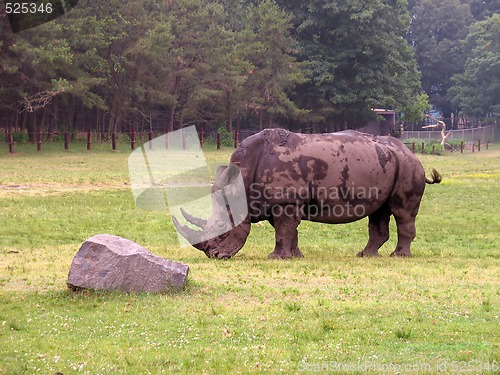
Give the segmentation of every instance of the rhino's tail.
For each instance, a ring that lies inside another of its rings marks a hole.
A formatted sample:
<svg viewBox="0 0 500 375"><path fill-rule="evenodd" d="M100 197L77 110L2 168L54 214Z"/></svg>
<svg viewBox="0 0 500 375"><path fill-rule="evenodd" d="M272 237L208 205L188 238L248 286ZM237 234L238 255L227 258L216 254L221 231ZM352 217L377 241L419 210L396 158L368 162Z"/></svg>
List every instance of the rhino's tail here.
<svg viewBox="0 0 500 375"><path fill-rule="evenodd" d="M431 174L432 180L430 180L427 178L425 178L425 182L428 184L433 184L440 183L442 180L442 176L438 173L436 169L433 168Z"/></svg>

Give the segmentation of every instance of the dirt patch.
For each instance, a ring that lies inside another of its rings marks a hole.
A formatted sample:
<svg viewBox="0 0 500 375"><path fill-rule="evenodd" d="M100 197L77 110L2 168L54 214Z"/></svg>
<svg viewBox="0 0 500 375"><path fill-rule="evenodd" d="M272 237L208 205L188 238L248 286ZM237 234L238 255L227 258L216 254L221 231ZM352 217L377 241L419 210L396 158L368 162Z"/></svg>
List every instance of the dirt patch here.
<svg viewBox="0 0 500 375"><path fill-rule="evenodd" d="M0 184L0 197L11 196L20 196L43 195L54 195L68 192L85 191L112 190L130 189L130 185L126 183L107 184L101 183L91 184L87 183L81 184L72 183L66 184L52 184L42 183L36 184Z"/></svg>
<svg viewBox="0 0 500 375"><path fill-rule="evenodd" d="M0 184L0 190L13 189L24 189L29 188L29 185L22 185L12 184L6 185Z"/></svg>

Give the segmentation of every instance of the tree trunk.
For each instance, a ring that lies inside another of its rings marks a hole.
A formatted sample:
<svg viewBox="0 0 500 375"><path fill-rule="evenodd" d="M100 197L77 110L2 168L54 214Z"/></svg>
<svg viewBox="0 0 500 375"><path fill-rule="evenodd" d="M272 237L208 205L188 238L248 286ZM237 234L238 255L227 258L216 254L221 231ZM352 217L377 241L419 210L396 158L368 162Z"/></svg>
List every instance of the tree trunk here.
<svg viewBox="0 0 500 375"><path fill-rule="evenodd" d="M103 131L103 136L108 133L108 130L106 120L107 119L105 110L99 110L96 115L99 116L101 125L102 133Z"/></svg>
<svg viewBox="0 0 500 375"><path fill-rule="evenodd" d="M184 111L182 108L180 111L178 125L179 123L179 129L182 129L184 125Z"/></svg>
<svg viewBox="0 0 500 375"><path fill-rule="evenodd" d="M19 117L19 113L16 111L11 111L11 115L9 119L8 128L8 133L10 133L14 131L16 131L16 129L18 125Z"/></svg>
<svg viewBox="0 0 500 375"><path fill-rule="evenodd" d="M27 132L28 130L29 141L33 143L35 142L36 120L36 112L25 112L27 116L26 126Z"/></svg>
<svg viewBox="0 0 500 375"><path fill-rule="evenodd" d="M228 133L232 134L233 130L233 124L232 126L233 119L232 110L231 97L230 93L227 93L226 96L226 110L227 116L226 129Z"/></svg>
<svg viewBox="0 0 500 375"><path fill-rule="evenodd" d="M75 101L74 99L70 99L70 103L69 108L68 110L63 111L64 117L64 122L66 126L67 124L68 131L69 131L74 128L74 119L75 105Z"/></svg>
<svg viewBox="0 0 500 375"><path fill-rule="evenodd" d="M91 122L85 121L87 120L85 111L86 112L82 104L81 103L75 103L74 118L75 125L76 127L81 129L82 128L86 129L92 127L90 126ZM76 98L75 101L76 102Z"/></svg>
<svg viewBox="0 0 500 375"><path fill-rule="evenodd" d="M40 122L38 127L43 131L44 127L45 129L46 117L47 109L45 108L42 109L42 110ZM48 141L50 136L51 138L51 134L49 133L53 130L51 129L50 128L50 123L49 125L49 129L47 129L46 141L47 139ZM50 129L50 132L49 131Z"/></svg>
<svg viewBox="0 0 500 375"><path fill-rule="evenodd" d="M59 118L59 102L55 100L54 100L52 113L51 118L51 122L52 128L56 130L56 131L61 130L63 130L59 128L60 123Z"/></svg>
<svg viewBox="0 0 500 375"><path fill-rule="evenodd" d="M21 132L28 128L28 117L29 117L27 112L23 112L21 116L21 120L20 129Z"/></svg>
<svg viewBox="0 0 500 375"><path fill-rule="evenodd" d="M347 130L348 128L348 113L347 109L344 109L342 112L342 130Z"/></svg>
<svg viewBox="0 0 500 375"><path fill-rule="evenodd" d="M174 122L175 116L176 104L175 104L171 106L169 112L169 116L167 125L166 130L167 134L169 132L173 132L174 128Z"/></svg>
<svg viewBox="0 0 500 375"><path fill-rule="evenodd" d="M109 130L108 135L110 135L116 133L117 127L117 119L115 115L113 114L111 114L109 121Z"/></svg>
<svg viewBox="0 0 500 375"><path fill-rule="evenodd" d="M117 115L115 118L115 132L121 133L125 132L123 130L122 120L122 116L121 115Z"/></svg>
<svg viewBox="0 0 500 375"><path fill-rule="evenodd" d="M103 131L102 124L100 120L100 118L99 109L96 109L95 114L96 131L97 139L98 142L102 142L103 138L102 136Z"/></svg>

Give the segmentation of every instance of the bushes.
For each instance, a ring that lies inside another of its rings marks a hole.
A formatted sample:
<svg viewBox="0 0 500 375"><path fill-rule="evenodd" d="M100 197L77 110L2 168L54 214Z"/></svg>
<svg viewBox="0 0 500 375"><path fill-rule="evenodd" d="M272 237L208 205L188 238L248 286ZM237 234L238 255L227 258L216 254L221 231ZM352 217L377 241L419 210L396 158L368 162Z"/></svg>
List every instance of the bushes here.
<svg viewBox="0 0 500 375"><path fill-rule="evenodd" d="M17 131L12 133L14 143L24 143L29 142L29 137L28 133L24 132ZM7 135L5 132L0 132L0 142L8 142Z"/></svg>
<svg viewBox="0 0 500 375"><path fill-rule="evenodd" d="M412 144L415 143L415 153L422 153L422 143L424 143L424 149L423 154L433 154L432 150L434 145L434 155L442 155L443 151L443 147L441 145L439 140L435 140L433 139L429 140L415 139L407 139L403 141L407 147L412 151ZM460 148L460 146L457 147Z"/></svg>
<svg viewBox="0 0 500 375"><path fill-rule="evenodd" d="M226 128L221 126L221 127L218 128L218 131L221 137L221 144L224 146L228 147L232 147L234 142L232 134L226 130Z"/></svg>
<svg viewBox="0 0 500 375"><path fill-rule="evenodd" d="M453 150L460 150L461 146L461 143L464 141L458 140L453 140L455 141L451 141L447 142L448 146L449 144Z"/></svg>

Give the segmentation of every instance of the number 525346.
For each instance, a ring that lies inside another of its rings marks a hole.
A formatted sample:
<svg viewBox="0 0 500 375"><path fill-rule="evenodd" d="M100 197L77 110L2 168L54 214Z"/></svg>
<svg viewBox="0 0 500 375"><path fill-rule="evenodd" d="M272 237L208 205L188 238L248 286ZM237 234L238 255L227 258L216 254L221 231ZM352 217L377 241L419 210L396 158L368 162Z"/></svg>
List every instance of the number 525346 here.
<svg viewBox="0 0 500 375"><path fill-rule="evenodd" d="M52 13L53 8L51 3L43 3L39 4L35 3L27 3L9 2L5 2L5 9L7 14L29 14L48 13Z"/></svg>

